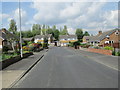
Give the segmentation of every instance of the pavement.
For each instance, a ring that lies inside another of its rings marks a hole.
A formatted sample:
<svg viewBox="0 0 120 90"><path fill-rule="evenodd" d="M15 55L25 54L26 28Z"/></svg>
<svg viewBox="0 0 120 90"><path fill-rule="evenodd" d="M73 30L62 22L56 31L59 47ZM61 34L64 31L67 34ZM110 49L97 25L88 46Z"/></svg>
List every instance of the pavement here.
<svg viewBox="0 0 120 90"><path fill-rule="evenodd" d="M86 54L84 54L84 55L71 49L64 47L53 47L49 49L49 50L39 62L22 78L16 83L11 87L14 88L118 88L118 71L113 68L111 68L90 58L88 58L88 56L86 56L87 52L85 52ZM95 56L100 58L99 54L94 54L97 55ZM91 55L95 53L89 53L89 57ZM107 58L106 56L105 58ZM111 59L110 57L109 59ZM103 56L104 58L104 55Z"/></svg>
<svg viewBox="0 0 120 90"><path fill-rule="evenodd" d="M3 72L1 74L2 78L0 78L0 80L2 83L2 88L9 88L12 84L18 80L20 79L18 78L21 78L27 70L29 70L30 67L36 62L45 54L46 50L43 50L43 51L35 53L33 54L35 55L30 56L27 58L23 59L20 61L9 66L0 72Z"/></svg>

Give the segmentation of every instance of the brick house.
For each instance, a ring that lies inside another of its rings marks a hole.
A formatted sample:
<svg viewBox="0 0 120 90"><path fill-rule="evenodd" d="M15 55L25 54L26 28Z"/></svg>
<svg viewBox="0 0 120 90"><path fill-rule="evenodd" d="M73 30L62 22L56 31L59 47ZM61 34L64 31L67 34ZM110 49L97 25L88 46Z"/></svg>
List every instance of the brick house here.
<svg viewBox="0 0 120 90"><path fill-rule="evenodd" d="M75 35L60 35L59 38L59 42L60 46L66 46L70 43L68 42L73 42L77 41L77 36Z"/></svg>
<svg viewBox="0 0 120 90"><path fill-rule="evenodd" d="M48 40L48 44L49 44L53 42L53 39L52 34L47 34L49 35L36 35L34 38L34 42L37 43L37 42L44 43L44 38L47 38Z"/></svg>
<svg viewBox="0 0 120 90"><path fill-rule="evenodd" d="M100 30L96 36L84 36L83 39L83 43L87 43L97 46L103 46L101 47L108 46L112 46L116 48L119 48L120 44L120 29L114 29L112 30L104 32L101 31Z"/></svg>

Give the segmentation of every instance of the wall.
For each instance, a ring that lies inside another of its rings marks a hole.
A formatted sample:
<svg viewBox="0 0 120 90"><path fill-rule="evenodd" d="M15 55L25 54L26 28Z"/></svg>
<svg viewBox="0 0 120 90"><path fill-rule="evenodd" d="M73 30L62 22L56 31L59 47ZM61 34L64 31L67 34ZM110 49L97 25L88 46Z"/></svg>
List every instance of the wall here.
<svg viewBox="0 0 120 90"><path fill-rule="evenodd" d="M92 48L88 48L88 51L92 52L97 53L108 55L112 55L112 51L110 50L97 49Z"/></svg>

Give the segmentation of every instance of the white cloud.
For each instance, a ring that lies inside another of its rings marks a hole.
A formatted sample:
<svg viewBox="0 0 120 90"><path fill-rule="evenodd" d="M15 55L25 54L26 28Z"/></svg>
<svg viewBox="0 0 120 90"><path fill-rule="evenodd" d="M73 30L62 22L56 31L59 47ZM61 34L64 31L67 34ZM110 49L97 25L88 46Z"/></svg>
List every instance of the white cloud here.
<svg viewBox="0 0 120 90"><path fill-rule="evenodd" d="M67 3L50 3L34 2L31 6L37 10L37 12L34 16L34 20L42 24L48 24L50 25L55 24L59 25L61 24L68 25L68 27L75 28L79 27L82 28L88 27L92 28L96 28L97 25L97 28L101 26L102 26L101 23L103 21L99 20L101 19L100 14L101 16L101 12L100 12L102 7L107 3L105 2L89 2L85 3L87 2Z"/></svg>
<svg viewBox="0 0 120 90"><path fill-rule="evenodd" d="M111 27L112 26L117 27L118 25L118 10L111 10L113 11L106 12L106 14L102 17L104 18L104 22L107 22L104 24L107 24L105 25Z"/></svg>
<svg viewBox="0 0 120 90"><path fill-rule="evenodd" d="M9 17L9 15L4 13L2 13L1 15L0 13L0 17L2 17L2 19L5 19Z"/></svg>

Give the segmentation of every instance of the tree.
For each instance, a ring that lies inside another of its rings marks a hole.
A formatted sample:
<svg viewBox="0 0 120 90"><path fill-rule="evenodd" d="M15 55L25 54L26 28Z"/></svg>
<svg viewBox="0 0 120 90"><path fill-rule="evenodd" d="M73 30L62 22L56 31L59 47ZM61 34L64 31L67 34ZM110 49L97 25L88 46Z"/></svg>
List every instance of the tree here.
<svg viewBox="0 0 120 90"><path fill-rule="evenodd" d="M56 25L53 25L52 29L54 30L52 31L56 30Z"/></svg>
<svg viewBox="0 0 120 90"><path fill-rule="evenodd" d="M38 35L42 34L41 33L41 26L38 24L33 24L32 28L32 32L33 36Z"/></svg>
<svg viewBox="0 0 120 90"><path fill-rule="evenodd" d="M78 40L81 40L83 37L83 33L82 29L78 28L77 30L76 28L76 33Z"/></svg>
<svg viewBox="0 0 120 90"><path fill-rule="evenodd" d="M57 30L53 31L53 35L56 40L59 40L59 30L55 29Z"/></svg>
<svg viewBox="0 0 120 90"><path fill-rule="evenodd" d="M53 30L50 28L49 27L46 31L47 34L53 34Z"/></svg>
<svg viewBox="0 0 120 90"><path fill-rule="evenodd" d="M86 31L85 30L84 36L90 36L90 34Z"/></svg>
<svg viewBox="0 0 120 90"><path fill-rule="evenodd" d="M60 34L63 35L68 35L67 27L68 26L64 25L64 29L62 30L60 30Z"/></svg>
<svg viewBox="0 0 120 90"><path fill-rule="evenodd" d="M17 26L15 21L13 20L15 19L11 19L10 24L9 31L13 33L14 34L16 34L17 30Z"/></svg>

